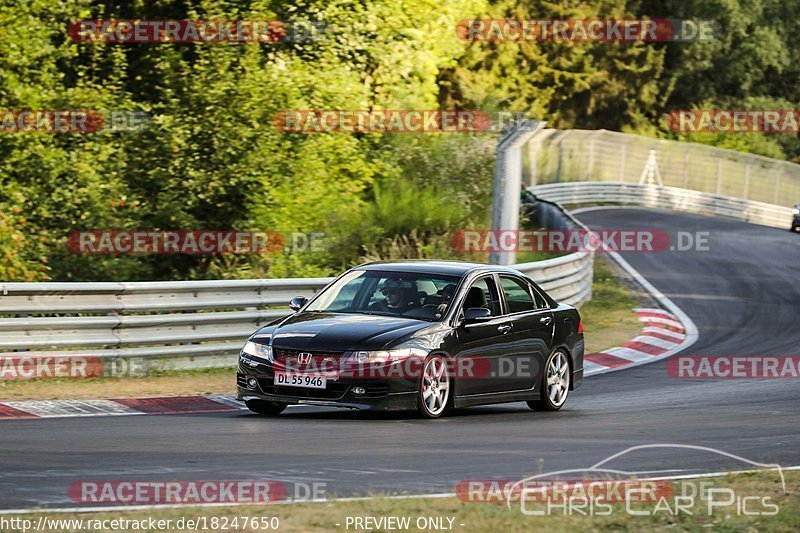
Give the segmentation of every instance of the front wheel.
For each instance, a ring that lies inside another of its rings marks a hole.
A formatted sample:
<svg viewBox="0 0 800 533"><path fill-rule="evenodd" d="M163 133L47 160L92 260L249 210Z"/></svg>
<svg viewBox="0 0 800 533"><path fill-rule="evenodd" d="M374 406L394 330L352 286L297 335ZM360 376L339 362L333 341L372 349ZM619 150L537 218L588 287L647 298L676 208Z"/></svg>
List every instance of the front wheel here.
<svg viewBox="0 0 800 533"><path fill-rule="evenodd" d="M566 401L569 391L571 377L569 364L566 353L558 349L550 355L545 366L545 371L542 378L541 392L541 399L526 402L530 408L539 411L556 411L560 409Z"/></svg>
<svg viewBox="0 0 800 533"><path fill-rule="evenodd" d="M268 416L276 416L283 412L288 405L285 403L256 399L244 401L248 409L256 414Z"/></svg>
<svg viewBox="0 0 800 533"><path fill-rule="evenodd" d="M425 360L418 393L418 409L421 416L432 419L441 417L452 405L452 388L453 382L449 368L448 360L444 357L439 355L432 355Z"/></svg>

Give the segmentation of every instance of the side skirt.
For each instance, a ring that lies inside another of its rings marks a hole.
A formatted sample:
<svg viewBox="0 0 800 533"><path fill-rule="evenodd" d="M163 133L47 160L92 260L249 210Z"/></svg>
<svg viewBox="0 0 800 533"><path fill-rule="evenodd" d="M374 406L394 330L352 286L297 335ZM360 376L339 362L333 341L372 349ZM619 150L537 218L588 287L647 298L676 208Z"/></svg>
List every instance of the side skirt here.
<svg viewBox="0 0 800 533"><path fill-rule="evenodd" d="M525 391L500 392L481 394L477 394L465 396L456 396L454 399L454 407L459 408L480 405L514 402L539 399L540 395L539 390L523 390Z"/></svg>

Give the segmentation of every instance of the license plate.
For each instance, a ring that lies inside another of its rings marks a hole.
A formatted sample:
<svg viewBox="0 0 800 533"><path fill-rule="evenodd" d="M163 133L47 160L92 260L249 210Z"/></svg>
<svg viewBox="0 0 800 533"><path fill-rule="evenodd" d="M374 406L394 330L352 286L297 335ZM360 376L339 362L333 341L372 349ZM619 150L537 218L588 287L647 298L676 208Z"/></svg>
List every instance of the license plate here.
<svg viewBox="0 0 800 533"><path fill-rule="evenodd" d="M311 374L294 373L276 372L274 375L274 385L283 386L308 388L321 389L325 389L327 384L327 378L323 376Z"/></svg>

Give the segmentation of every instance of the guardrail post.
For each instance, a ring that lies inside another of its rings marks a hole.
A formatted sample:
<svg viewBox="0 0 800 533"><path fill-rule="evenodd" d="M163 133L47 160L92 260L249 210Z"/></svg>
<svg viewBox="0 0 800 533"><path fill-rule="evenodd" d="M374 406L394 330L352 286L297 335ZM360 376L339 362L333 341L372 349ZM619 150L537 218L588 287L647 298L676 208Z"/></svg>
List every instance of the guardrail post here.
<svg viewBox="0 0 800 533"><path fill-rule="evenodd" d="M602 134L606 130L597 130L590 135L589 150L589 158L587 167L586 180L589 181L593 180L594 169L595 165L595 141L598 136Z"/></svg>
<svg viewBox="0 0 800 533"><path fill-rule="evenodd" d="M684 152L683 163L683 188L686 189L688 188L689 174L689 151L687 148Z"/></svg>
<svg viewBox="0 0 800 533"><path fill-rule="evenodd" d="M492 230L517 230L519 224L520 196L522 184L522 149L524 145L534 134L543 129L546 123L542 121L522 120L515 123L500 139L497 145L493 189ZM516 251L503 252L492 251L489 258L490 264L511 265L516 261Z"/></svg>
<svg viewBox="0 0 800 533"><path fill-rule="evenodd" d="M558 131L553 129L547 130L540 129L528 143L528 149L530 169L530 178L528 184L530 186L534 186L537 184L539 177L539 156L544 140L556 133ZM547 173L545 171L545 179Z"/></svg>
<svg viewBox="0 0 800 533"><path fill-rule="evenodd" d="M746 162L744 172L744 184L743 199L748 200L750 176L750 164Z"/></svg>
<svg viewBox="0 0 800 533"><path fill-rule="evenodd" d="M558 153L556 173L555 180L556 183L561 182L562 173L563 165L563 141L569 134L569 132L566 132L560 136L557 143L558 149Z"/></svg>

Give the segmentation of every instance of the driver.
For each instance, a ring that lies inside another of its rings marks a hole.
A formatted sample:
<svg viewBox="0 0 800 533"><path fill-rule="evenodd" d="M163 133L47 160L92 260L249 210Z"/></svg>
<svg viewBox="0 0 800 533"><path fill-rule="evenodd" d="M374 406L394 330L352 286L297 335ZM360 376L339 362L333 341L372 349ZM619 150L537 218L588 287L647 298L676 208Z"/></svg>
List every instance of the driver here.
<svg viewBox="0 0 800 533"><path fill-rule="evenodd" d="M371 311L395 313L401 314L413 308L419 307L418 302L416 305L411 294L416 294L416 288L412 282L404 280L388 279L384 284L380 291L384 296L384 300L373 303L370 307Z"/></svg>

